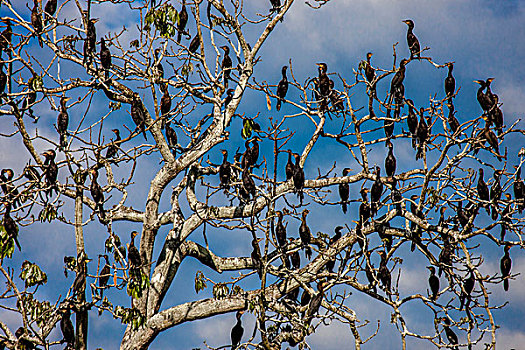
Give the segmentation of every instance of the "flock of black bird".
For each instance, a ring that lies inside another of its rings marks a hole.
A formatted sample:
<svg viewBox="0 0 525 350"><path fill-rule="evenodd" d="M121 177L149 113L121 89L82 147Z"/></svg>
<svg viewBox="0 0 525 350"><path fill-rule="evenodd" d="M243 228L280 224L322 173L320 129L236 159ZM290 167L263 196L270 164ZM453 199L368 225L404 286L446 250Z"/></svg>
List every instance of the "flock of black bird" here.
<svg viewBox="0 0 525 350"><path fill-rule="evenodd" d="M407 36L410 59L402 59L391 81L384 128L388 150L384 165L387 178L381 178L381 167L375 166L371 189L362 186L356 231L359 243L364 250L366 263L366 275L370 283L370 292L377 293L376 284L380 282L387 294L391 294L391 275L387 265L392 238L385 234L386 225L379 225L374 220L383 204L382 199L385 185L391 190L390 199L399 216L402 211L403 197L397 186L393 139L395 120L399 120L401 107L408 105L407 125L413 148L417 149L416 160L425 157L426 147L431 141L432 117L424 115L425 108L417 109L413 101L405 97L404 82L407 66L413 59L422 60L420 43L413 32L414 24L413 20L404 20L408 27ZM256 136L245 141L245 151L235 155L233 164L228 161L228 150L222 150L223 160L219 167L220 188L227 192L235 185L241 204L246 204L257 198L257 190L251 171L258 166L260 137ZM477 92L477 99L483 111L484 127L477 137L475 153L487 143L499 160L504 159L499 149L499 141L504 135L504 122L498 96L490 90L493 78L475 81L480 86ZM501 217L501 241L504 241L506 231L511 221L511 195L505 192L507 205L503 211L498 208L503 192L500 182L503 170L494 170L494 181L490 190L484 179L484 172L480 167L476 191L481 204L494 221ZM28 165L22 175L29 181L30 187L42 189L48 197L58 192L58 167L55 161L56 151L51 149L43 153L45 160L40 173L36 166ZM9 239L20 249L17 224L11 216L11 210L21 206L21 196L14 182L13 169L2 169L0 178L5 207L3 225ZM318 63L318 76L313 79L315 99L321 112L344 110L344 104L327 72L329 67L324 63ZM288 237L284 216L287 210L276 211L275 238L284 266L288 269L299 269L301 265L298 249L288 251L294 240ZM450 138L460 138L460 124L456 117L453 102L456 92L456 84L453 74L453 62L447 62L448 74L444 83L446 106L450 109L447 121L451 131ZM290 181L302 204L305 177L300 154L287 150L288 158L285 168L286 180ZM162 124L168 145L175 157L178 146L177 134L167 121L173 107L167 84L159 83L163 94L160 105ZM57 8L57 0L48 0L41 14L38 1L34 0L31 21L39 45L43 46L42 29L52 21ZM366 225L375 225L387 249L378 252L381 259L377 271L370 261L370 251L366 251L366 238L360 233ZM95 58L97 39L95 25L97 21L85 13L86 33L83 51L83 64L89 66ZM67 152L69 118L67 108L68 97L61 96L60 109L55 127L59 135L58 150ZM88 170L91 179L90 192L102 223L107 223L107 215L104 209L104 191L97 181L99 164ZM478 213L479 206L470 201L464 209L461 200L456 207L456 227L471 230L473 219ZM315 316L322 302L325 282L319 282L318 293L312 296L305 290L301 299L301 306L308 306L305 317L308 322ZM138 94L134 94L130 100L132 120L147 141L144 106ZM228 89L233 65L229 46L220 46L224 53L221 66L226 93L225 106L232 100L234 89ZM309 210L303 209L299 230L300 246L308 260L312 257L312 235L306 221ZM455 247L446 233L442 234L443 248L439 258L439 275L450 270ZM468 309L476 278L474 271L470 270L461 287L460 310L464 307ZM372 98L377 98L376 72L371 63L372 53L368 53L364 62L364 75ZM110 77L112 57L105 40L101 37L99 58L106 82ZM515 199L520 215L525 207L525 188L520 177L521 170L518 166L513 186ZM511 260L509 253L511 245L506 244L501 262L501 271L505 292L509 287ZM282 77L277 86L277 112L281 109L288 91L287 66L282 66ZM138 232L133 230L128 248L129 267L137 269L142 264L139 251L133 242ZM11 50L12 30L9 19L3 19L6 27L0 35L0 54ZM72 324L69 319L70 309L63 311L61 326L66 344L73 344L74 336ZM105 158L110 161L116 157L122 140L118 129L112 129L115 137L107 147ZM439 296L439 279L434 266L428 266L431 300L436 301ZM236 313L237 322L231 332L232 349L237 348L241 341L243 330L241 319L243 310ZM263 239L254 237L252 257L257 273L261 276L263 269L259 242ZM177 42L181 41L189 16L183 2L177 26ZM338 188L342 210L345 214L348 209L350 188L348 183L341 183ZM412 252L421 242L422 228L412 221L411 228ZM417 202L420 196L414 195L410 199L410 211L417 219L425 220L423 213ZM450 328L450 320L443 317L443 327L450 344L458 344L458 338ZM154 67L156 77L164 78L160 49L156 49ZM36 93L28 86L29 92L23 102L21 113L29 109L36 100ZM4 61L0 61L0 94L4 94L9 77L4 71ZM110 271L106 255L105 262L99 281L100 288L107 286ZM189 51L194 54L201 44L198 34L191 40ZM328 246L333 245L342 235L343 226L337 226ZM439 226L446 227L449 221L444 218L446 208L442 207ZM326 270L332 274L335 265L335 257L326 263ZM298 288L286 297L297 300ZM280 1L272 1L273 11L281 7ZM344 168L342 175L347 177L352 169ZM83 286L76 286L77 293ZM497 135L491 130L494 125ZM240 186L237 179L240 173Z"/></svg>

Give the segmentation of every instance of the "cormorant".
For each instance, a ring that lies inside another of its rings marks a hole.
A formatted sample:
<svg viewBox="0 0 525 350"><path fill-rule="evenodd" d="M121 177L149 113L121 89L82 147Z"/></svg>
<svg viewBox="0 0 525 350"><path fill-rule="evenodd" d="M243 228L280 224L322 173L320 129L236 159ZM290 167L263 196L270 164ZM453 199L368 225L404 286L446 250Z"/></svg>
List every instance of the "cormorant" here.
<svg viewBox="0 0 525 350"><path fill-rule="evenodd" d="M387 157L385 159L385 170L388 177L393 177L395 173L396 167L396 159L393 153L393 145L391 141L387 140L386 144L389 149Z"/></svg>
<svg viewBox="0 0 525 350"><path fill-rule="evenodd" d="M318 67L318 72L319 92L321 96L321 97L325 97L329 96L330 92L330 80L327 74L327 67L326 63L315 63Z"/></svg>
<svg viewBox="0 0 525 350"><path fill-rule="evenodd" d="M426 122L424 116L424 108L420 108L420 118L417 129L416 133L418 140L419 145L418 148L416 156L416 160L421 159L423 158L423 154L425 149L425 144L429 136L429 127Z"/></svg>
<svg viewBox="0 0 525 350"><path fill-rule="evenodd" d="M142 108L140 100L137 94L133 94L131 106L131 112L130 112L133 120L137 127L142 133L145 139L146 140L148 139L147 138L145 130L146 125L145 124L145 117L144 112Z"/></svg>
<svg viewBox="0 0 525 350"><path fill-rule="evenodd" d="M329 239L329 247L331 246L336 242L342 237L341 229L342 231L343 227L341 226L337 226L335 229L335 235ZM333 269L335 265L335 257L331 257L326 264L327 271L331 273L333 273Z"/></svg>
<svg viewBox="0 0 525 350"><path fill-rule="evenodd" d="M299 250L296 250L292 252L291 251L290 256L291 264L294 270L295 268L296 270L300 268L300 257ZM292 238L288 238L289 242L291 243L295 240ZM297 291L298 293L298 289L296 289ZM293 298L294 300L297 298Z"/></svg>
<svg viewBox="0 0 525 350"><path fill-rule="evenodd" d="M460 297L460 312L465 304L466 309L467 307L468 309L470 302L471 298L471 294L473 290L475 282L475 279L472 271L470 269L469 277L464 280ZM467 299L466 304L465 303L465 299Z"/></svg>
<svg viewBox="0 0 525 350"><path fill-rule="evenodd" d="M376 285L377 281L374 270L374 267L370 260L370 257L371 251L367 250L368 251L365 251L366 256L365 261L365 273L369 284L368 288L372 290L375 294L377 291Z"/></svg>
<svg viewBox="0 0 525 350"><path fill-rule="evenodd" d="M230 72L232 68L232 60L229 55L230 50L228 46L225 45L220 48L224 50L224 56L221 64L221 68L223 72L224 86L226 89L228 86L228 81L230 78Z"/></svg>
<svg viewBox="0 0 525 350"><path fill-rule="evenodd" d="M10 239L13 239L16 245L21 252L21 247L18 240L18 233L19 229L15 221L11 218L10 214L11 210L11 203L8 203L5 207L5 209L3 221L3 226L7 235Z"/></svg>
<svg viewBox="0 0 525 350"><path fill-rule="evenodd" d="M489 118L494 124L497 131L498 136L502 134L504 121L503 113L499 107L498 104L499 99L497 95L493 94L493 98L495 102L490 112L489 113Z"/></svg>
<svg viewBox="0 0 525 350"><path fill-rule="evenodd" d="M367 194L369 190L366 188L361 188L360 193L362 198L361 203L359 209L359 227L362 227L371 216L371 210L370 206L368 202Z"/></svg>
<svg viewBox="0 0 525 350"><path fill-rule="evenodd" d="M84 44L84 65L91 61L92 55L96 49L96 29L95 25L98 21L98 19L92 19L87 19L86 38Z"/></svg>
<svg viewBox="0 0 525 350"><path fill-rule="evenodd" d="M251 166L256 166L257 164L258 159L259 155L259 146L258 142L262 140L259 137L255 136L252 140L252 147L250 148L248 160L248 164Z"/></svg>
<svg viewBox="0 0 525 350"><path fill-rule="evenodd" d="M167 142L169 147L172 152L172 153L175 158L177 148L178 140L178 139L177 135L175 131L171 126L171 122L167 122L165 127L166 137Z"/></svg>
<svg viewBox="0 0 525 350"><path fill-rule="evenodd" d="M86 263L82 258L81 260L80 255L79 253L79 258L77 258L77 267L76 276L72 286L73 290L73 295L76 295L77 297L82 294L85 290L86 286Z"/></svg>
<svg viewBox="0 0 525 350"><path fill-rule="evenodd" d="M490 122L487 121L483 130L481 134L481 140L483 143L488 142L491 148L496 154L499 160L501 161L503 157L500 155L499 148L498 138L490 128ZM477 153L477 150L474 152Z"/></svg>
<svg viewBox="0 0 525 350"><path fill-rule="evenodd" d="M41 175L34 165L27 164L24 169L23 174L25 178L32 182L36 182L36 183L40 182L41 176Z"/></svg>
<svg viewBox="0 0 525 350"><path fill-rule="evenodd" d="M121 139L119 130L117 129L112 129L112 132L115 133L116 137L108 147L106 153L105 158L109 160L113 158L117 155L118 151L118 144L120 144Z"/></svg>
<svg viewBox="0 0 525 350"><path fill-rule="evenodd" d="M335 84L333 80L330 79L329 84L330 82L330 93L329 98L332 105L334 111L343 111L344 109L344 101L341 95L338 91L334 89Z"/></svg>
<svg viewBox="0 0 525 350"><path fill-rule="evenodd" d="M407 125L412 136L412 147L416 150L417 130L418 126L419 122L418 123L418 118L414 110L414 104L412 100L408 99L407 102L408 102L409 110L407 118Z"/></svg>
<svg viewBox="0 0 525 350"><path fill-rule="evenodd" d="M480 86L477 92L477 100L484 112L488 112L491 108L493 104L492 103L491 98L486 94L482 91L488 86L486 82L482 80L475 80L474 82L478 83Z"/></svg>
<svg viewBox="0 0 525 350"><path fill-rule="evenodd" d="M453 68L453 62L449 62L445 64L448 68L448 74L446 78L445 79L444 85L446 96L447 99L448 97L448 103L452 105L452 96L454 95L455 89L455 79L452 74Z"/></svg>
<svg viewBox="0 0 525 350"><path fill-rule="evenodd" d="M111 274L109 273L111 272L109 263L108 262L108 257L107 255L103 255L103 256L105 260L105 264L101 270L100 272L99 281L99 287L104 288L106 287L109 280Z"/></svg>
<svg viewBox="0 0 525 350"><path fill-rule="evenodd" d="M518 208L520 215L525 208L525 186L520 176L521 176L521 166L514 166L517 170L514 183L513 185L513 189Z"/></svg>
<svg viewBox="0 0 525 350"><path fill-rule="evenodd" d="M504 248L504 255L501 260L500 263L500 270L502 275L503 281L503 286L505 291L508 291L509 287L509 280L512 262L512 261L509 254L509 250L512 246L507 244Z"/></svg>
<svg viewBox="0 0 525 350"><path fill-rule="evenodd" d="M258 274L259 278L262 278L262 257L259 245L259 242L262 241L262 238L258 238L254 237L251 243L253 249L251 255L252 261L256 270Z"/></svg>
<svg viewBox="0 0 525 350"><path fill-rule="evenodd" d="M342 209L343 213L347 213L347 207L349 196L349 183L340 183L339 186L339 194L340 196ZM348 176L348 174L351 169L346 167L343 171L342 176Z"/></svg>
<svg viewBox="0 0 525 350"><path fill-rule="evenodd" d="M392 185L391 192L391 203L395 205L397 213L397 215L400 215L402 210L401 203L403 198L402 197L401 193L397 187L397 179L394 177L392 177L392 182L391 180Z"/></svg>
<svg viewBox="0 0 525 350"><path fill-rule="evenodd" d="M489 190L487 185L484 181L484 173L482 168L480 168L479 171L479 175L477 185L477 191L479 199L483 201L482 205L486 208L487 214L490 215L490 204L488 203L490 200Z"/></svg>
<svg viewBox="0 0 525 350"><path fill-rule="evenodd" d="M46 26L51 18L53 17L57 9L57 0L48 0L44 8L46 16L45 21Z"/></svg>
<svg viewBox="0 0 525 350"><path fill-rule="evenodd" d="M248 194L248 201L249 199L249 195L251 195L255 200L256 192L256 188L255 183L251 175L248 167L243 168L242 179L242 186L246 194Z"/></svg>
<svg viewBox="0 0 525 350"><path fill-rule="evenodd" d="M301 220L301 224L299 228L299 234L304 251L305 255L308 259L311 259L312 253L312 251L310 247L311 239L311 232L306 222L306 218L309 212L309 210L308 209L304 209L302 213Z"/></svg>
<svg viewBox="0 0 525 350"><path fill-rule="evenodd" d="M184 0L182 3L182 7L179 13L177 27L178 32L177 39L177 43L180 43L181 38L186 26L188 19L188 14L186 10L185 4Z"/></svg>
<svg viewBox="0 0 525 350"><path fill-rule="evenodd" d="M192 39L188 48L189 52L195 54L199 48L200 46L200 37L198 32L197 32L193 39Z"/></svg>
<svg viewBox="0 0 525 350"><path fill-rule="evenodd" d="M421 240L422 228L417 224L411 221L410 226L411 234L412 236L411 251L415 250L416 243L419 243ZM410 210L413 215L420 219L424 218L423 217L423 214L421 210L418 210L418 205L415 201L420 197L416 194L415 194L411 196Z"/></svg>
<svg viewBox="0 0 525 350"><path fill-rule="evenodd" d="M381 259L378 271L378 277L381 282L387 293L390 293L391 285L391 274L387 266L387 256L385 252L383 251L379 251L378 254L380 255Z"/></svg>
<svg viewBox="0 0 525 350"><path fill-rule="evenodd" d="M226 94L226 96L224 101L224 105L225 111L227 107L233 99L234 94L235 90L233 89L227 89Z"/></svg>
<svg viewBox="0 0 525 350"><path fill-rule="evenodd" d="M109 71L111 68L112 64L111 57L111 53L109 49L106 45L104 38L101 38L100 59L101 64L105 72L105 79L108 79L109 75Z"/></svg>
<svg viewBox="0 0 525 350"><path fill-rule="evenodd" d="M63 337L63 342L67 344L67 348L73 349L75 341L75 336L73 324L70 318L71 312L68 306L63 312L62 317L60 321L60 327Z"/></svg>
<svg viewBox="0 0 525 350"><path fill-rule="evenodd" d="M387 107L387 112L384 121L384 128L385 136L389 139L393 136L394 130L394 121L392 120L391 113L391 108Z"/></svg>
<svg viewBox="0 0 525 350"><path fill-rule="evenodd" d="M318 312L320 307L322 303L322 300L324 296L324 286L325 282L321 281L317 283L317 285L318 293L313 296L310 301L305 316L305 322L309 325L312 320Z"/></svg>
<svg viewBox="0 0 525 350"><path fill-rule="evenodd" d="M408 26L407 37L407 42L411 55L410 59L416 58L420 59L420 44L417 38L413 33L414 23L412 20L408 19L403 21Z"/></svg>
<svg viewBox="0 0 525 350"><path fill-rule="evenodd" d="M452 135L455 135L459 129L460 125L457 119L454 114L455 114L455 112L453 104L449 103L451 104L448 104L449 109L448 122L449 126L452 131Z"/></svg>
<svg viewBox="0 0 525 350"><path fill-rule="evenodd" d="M435 272L435 268L432 266L428 266L427 269L429 269L430 273L429 280L428 280L431 292L432 292L431 300L436 301L439 290L439 279L436 275Z"/></svg>
<svg viewBox="0 0 525 350"><path fill-rule="evenodd" d="M493 175L494 179L494 181L491 187L490 192L490 200L492 203L492 214L491 216L493 220L497 220L498 216L498 203L501 198L502 192L502 188L500 183L502 171L500 170L496 170Z"/></svg>
<svg viewBox="0 0 525 350"><path fill-rule="evenodd" d="M243 154L242 155L241 162L241 166L243 169L251 166L250 161L250 153L251 149L250 144L250 139L246 140L245 140L244 146L245 144L245 150Z"/></svg>
<svg viewBox="0 0 525 350"><path fill-rule="evenodd" d="M371 217L374 217L377 213L379 204L383 190L383 184L381 180L380 171L380 167L376 165L375 174L375 180L371 188Z"/></svg>
<svg viewBox="0 0 525 350"><path fill-rule="evenodd" d="M398 87L403 84L403 83L405 76L406 69L406 65L409 61L405 59L401 59L400 65L391 82L390 93L393 94Z"/></svg>
<svg viewBox="0 0 525 350"><path fill-rule="evenodd" d="M449 342L449 344L454 345L456 345L458 344L458 338L454 331L453 332L450 328L450 320L446 317L444 317L443 320L445 324L443 326L446 336ZM454 350L458 350L458 347L456 346L454 348Z"/></svg>
<svg viewBox="0 0 525 350"><path fill-rule="evenodd" d="M52 195L52 191L55 190L58 194L58 187L56 183L57 179L58 171L58 167L55 161L56 152L53 150L49 150L43 153L45 157L44 168L44 174L46 186L47 187L46 194L47 196Z"/></svg>
<svg viewBox="0 0 525 350"><path fill-rule="evenodd" d="M281 211L277 211L276 214L278 218L277 225L276 223L275 233L278 245L281 249L286 245L287 235L286 228L283 223L283 214Z"/></svg>
<svg viewBox="0 0 525 350"><path fill-rule="evenodd" d="M281 107L281 103L284 102L284 99L287 93L288 87L288 82L287 78L286 73L288 67L283 65L282 70L282 78L278 85L276 95L278 96L276 108L278 112L279 111Z"/></svg>
<svg viewBox="0 0 525 350"><path fill-rule="evenodd" d="M33 0L34 4L34 6L31 13L31 23L38 39L39 44L41 48L43 47L42 36L41 38L43 28L42 17L40 16L39 5L39 1L37 0Z"/></svg>
<svg viewBox="0 0 525 350"><path fill-rule="evenodd" d="M68 97L62 96L60 100L60 104L61 108L60 112L57 118L57 130L60 136L60 140L59 144L61 149L65 149L67 143L66 134L67 136L67 131L69 120L66 104L70 98Z"/></svg>
<svg viewBox="0 0 525 350"><path fill-rule="evenodd" d="M128 259L130 267L132 267L136 268L142 265L141 258L139 251L135 245L134 242L135 238L138 234L137 230L131 232L131 237L130 242L128 245Z"/></svg>
<svg viewBox="0 0 525 350"><path fill-rule="evenodd" d="M223 161L219 168L220 188L222 188L226 190L228 190L230 186L231 170L231 163L227 160L228 156L228 154L227 150L221 150L221 151L223 155Z"/></svg>
<svg viewBox="0 0 525 350"><path fill-rule="evenodd" d="M162 122L161 125L164 126L165 124L165 120L169 115L170 110L171 112L172 100L167 87L164 90L164 91L163 95L161 99L161 103L160 107L161 113Z"/></svg>
<svg viewBox="0 0 525 350"><path fill-rule="evenodd" d="M237 321L233 328L232 327L231 334L232 350L233 350L237 349L242 339L243 334L244 330L242 326L242 323L241 318L244 312L244 310L239 310L241 311L237 311L236 316Z"/></svg>
<svg viewBox="0 0 525 350"><path fill-rule="evenodd" d="M20 204L19 193L18 189L14 186L12 182L14 175L13 169L2 169L0 175L0 180L2 181L1 186L3 192L6 198L12 206L16 209Z"/></svg>
<svg viewBox="0 0 525 350"><path fill-rule="evenodd" d="M500 241L504 241L506 233L507 228L511 222L511 218L509 215L511 211L512 206L511 197L509 193L505 193L505 197L508 203L501 215L501 221L502 221L500 233Z"/></svg>
<svg viewBox="0 0 525 350"><path fill-rule="evenodd" d="M6 27L2 33L0 33L0 55L1 55L3 51L10 50L12 37L12 30L11 23L9 19L4 19L2 20L6 25Z"/></svg>
<svg viewBox="0 0 525 350"><path fill-rule="evenodd" d="M373 54L374 53L368 52L367 55L366 59L365 68L364 70L366 79L371 85L371 96L374 97L375 95L375 84L372 84L373 81L375 77L375 70L371 65L371 58Z"/></svg>
<svg viewBox="0 0 525 350"><path fill-rule="evenodd" d="M289 180L293 177L295 170L295 166L291 159L292 154L292 150L288 150L288 160L285 169L286 179Z"/></svg>
<svg viewBox="0 0 525 350"><path fill-rule="evenodd" d="M295 161L294 170L293 181L295 189L302 203L303 196L303 192L302 191L304 186L305 178L304 171L300 164L300 158L301 158L299 154L295 154Z"/></svg>
<svg viewBox="0 0 525 350"><path fill-rule="evenodd" d="M106 217L105 212L103 205L104 203L104 196L102 188L97 181L98 175L98 171L95 167L90 170L90 173L92 176L90 188L90 192L93 199L96 204L96 208L100 215L101 222L104 222Z"/></svg>
<svg viewBox="0 0 525 350"><path fill-rule="evenodd" d="M162 49L158 48L154 50L155 62L153 66L154 68L153 73L154 71L155 78L157 82L164 78L164 69L161 62L161 58L159 58L161 50Z"/></svg>

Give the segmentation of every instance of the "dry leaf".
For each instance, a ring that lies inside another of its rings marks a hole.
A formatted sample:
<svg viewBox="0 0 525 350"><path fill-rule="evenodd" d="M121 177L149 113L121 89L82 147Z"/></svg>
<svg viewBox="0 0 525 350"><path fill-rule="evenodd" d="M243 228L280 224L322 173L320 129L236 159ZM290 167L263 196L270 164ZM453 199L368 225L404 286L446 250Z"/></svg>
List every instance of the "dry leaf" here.
<svg viewBox="0 0 525 350"><path fill-rule="evenodd" d="M267 107L270 112L271 110L271 101L269 96L267 95L266 94Z"/></svg>

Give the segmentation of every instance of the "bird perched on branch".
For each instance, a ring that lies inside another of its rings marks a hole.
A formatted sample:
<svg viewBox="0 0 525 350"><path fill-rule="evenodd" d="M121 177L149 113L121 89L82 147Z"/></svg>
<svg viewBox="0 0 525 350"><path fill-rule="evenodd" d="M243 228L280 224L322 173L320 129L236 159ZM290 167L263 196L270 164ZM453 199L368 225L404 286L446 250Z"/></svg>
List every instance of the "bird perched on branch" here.
<svg viewBox="0 0 525 350"><path fill-rule="evenodd" d="M504 248L504 255L501 260L500 263L500 270L502 275L503 281L503 286L505 291L508 291L509 287L509 280L512 263L512 261L510 257L509 252L511 245L507 244Z"/></svg>
<svg viewBox="0 0 525 350"><path fill-rule="evenodd" d="M430 273L429 280L429 284L432 295L431 294L431 298L434 302L437 298L438 293L439 291L439 279L436 275L435 272L435 268L432 266L428 266L427 269L429 269Z"/></svg>
<svg viewBox="0 0 525 350"><path fill-rule="evenodd" d="M308 209L304 209L302 213L301 220L301 224L299 228L299 234L304 251L305 255L308 259L311 259L312 253L311 246L310 248L311 238L311 232L306 222L307 214L308 216L309 211Z"/></svg>
<svg viewBox="0 0 525 350"><path fill-rule="evenodd" d="M177 39L177 43L180 43L181 38L183 33L184 33L185 28L188 21L188 14L186 10L185 2L183 0L181 10L179 11L178 18L177 28L178 32Z"/></svg>
<svg viewBox="0 0 525 350"><path fill-rule="evenodd" d="M411 55L410 59L414 59L415 58L420 59L420 44L417 38L413 33L414 26L414 22L412 20L408 19L403 21L403 23L407 24L408 28L407 33L407 42Z"/></svg>
<svg viewBox="0 0 525 350"><path fill-rule="evenodd" d="M237 321L233 328L232 327L231 334L232 350L236 350L241 342L244 331L244 327L243 329L242 324L241 318L245 310L241 310L236 312L236 319Z"/></svg>
<svg viewBox="0 0 525 350"><path fill-rule="evenodd" d="M148 139L147 138L145 130L146 127L145 122L145 117L144 112L142 108L142 104L138 95L139 94L133 94L131 106L131 111L130 113L134 122L139 130L141 131L146 141Z"/></svg>
<svg viewBox="0 0 525 350"><path fill-rule="evenodd" d="M282 78L278 84L276 95L278 96L276 108L278 112L279 111L281 107L281 103L284 102L284 99L287 93L288 87L288 82L286 74L288 66L283 66L281 71L282 75Z"/></svg>
<svg viewBox="0 0 525 350"><path fill-rule="evenodd" d="M229 55L230 50L228 46L225 45L220 47L224 52L224 56L221 64L221 68L223 72L223 76L224 86L227 90L228 84L228 82L230 78L230 74L232 67L232 60Z"/></svg>
<svg viewBox="0 0 525 350"><path fill-rule="evenodd" d="M67 142L66 135L67 137L67 130L69 122L69 118L66 103L71 99L68 97L62 96L60 100L60 106L61 110L57 118L57 130L60 136L59 146L62 150L66 148Z"/></svg>

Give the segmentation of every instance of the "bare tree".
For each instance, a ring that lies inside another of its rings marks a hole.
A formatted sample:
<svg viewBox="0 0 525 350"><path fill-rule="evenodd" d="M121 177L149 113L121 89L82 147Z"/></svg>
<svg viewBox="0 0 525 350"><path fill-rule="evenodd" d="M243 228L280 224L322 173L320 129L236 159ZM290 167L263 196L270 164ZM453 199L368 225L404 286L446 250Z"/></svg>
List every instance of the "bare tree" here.
<svg viewBox="0 0 525 350"><path fill-rule="evenodd" d="M232 326L232 347L278 349L285 343L308 348L308 335L337 321L348 325L357 348L382 332L380 324L360 319L348 298L352 294L366 295L371 301L389 308L404 350L408 338L418 338L439 347L466 346L486 342L494 349L497 326L492 311L503 306L492 303L488 285L502 283L507 291L512 277L509 249L522 245L524 194L518 157L507 154L504 139L509 135L523 141L523 131L504 123L498 96L490 90L491 79L479 80L480 115L468 120L455 118L454 100L459 91L452 78L452 62L435 62L412 34L413 22L408 21L410 58L401 58L394 43L392 66L375 67L370 53L350 74L332 72L323 62L311 77L297 77L291 59L283 69L281 81L258 81L254 77L260 50L293 5L321 9L328 0L296 5L293 0L271 1L262 13L243 1L195 0L180 3L130 0L66 1L19 5L2 0L4 29L0 36L4 82L1 115L15 124L1 136L18 139L32 157L23 171L2 170L3 209L0 270L6 283L0 297L7 310L20 315L20 328L15 331L0 320L0 344L8 348L59 347L87 349L88 313L109 313L128 326L120 344L122 349L146 349L162 331L185 323L236 311L237 323ZM14 254L26 257L16 238L30 233L35 222L59 222L68 226L63 235L74 233L77 257L64 257L65 271L76 272L70 290L57 290L55 300L37 300L36 291L48 281L45 272L26 259L18 282L10 261ZM437 69L450 69L444 92L435 90L426 105L417 106L405 95L404 76L413 64L427 64ZM217 273L235 272L227 277L210 277L198 271L194 283L195 291L211 290L211 296L171 306L165 303L167 292L188 256ZM229 245L228 232L241 230L251 237L251 256L219 256L208 242L206 229L217 230ZM405 295L398 290L403 277L403 254L416 254L431 270L430 284L422 284L419 292ZM319 169L316 175L303 169L318 141L338 143L347 149L347 160L338 159L330 169ZM121 9L137 20L137 27L103 34L91 14L95 6ZM420 334L403 318L403 306L416 303L434 316L434 333ZM338 210L340 205L348 216L347 223L334 224L334 232L319 232L308 216L310 211ZM480 236L484 244L505 247L500 272L481 274ZM86 250L84 230L87 224L108 232L104 251ZM238 111L247 92L266 98L268 111L249 116ZM138 201L129 198L144 180L137 177L137 168L155 163L146 196ZM397 171L396 145L413 145L412 169ZM370 149L389 148L384 165L369 161ZM242 316L251 312L257 320L253 332L243 332ZM352 106L351 96L366 89L364 106ZM120 222L140 223L140 232L118 230ZM306 135L293 129L297 120L314 131ZM59 324L64 339L53 339L49 333ZM244 149L230 140L235 133L245 139ZM56 123L39 117L43 114L57 115ZM272 155L259 150L260 143L274 150ZM54 123L52 133L40 125ZM205 245L195 242L201 231ZM126 292L132 302L121 303ZM293 89L296 99L286 98ZM162 207L169 196L169 209ZM79 19L66 18L75 12ZM75 327L69 318L75 313Z"/></svg>

